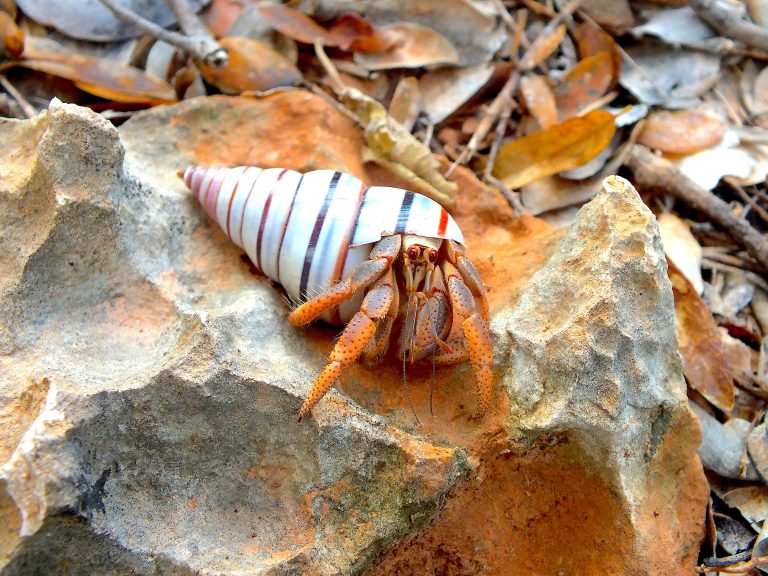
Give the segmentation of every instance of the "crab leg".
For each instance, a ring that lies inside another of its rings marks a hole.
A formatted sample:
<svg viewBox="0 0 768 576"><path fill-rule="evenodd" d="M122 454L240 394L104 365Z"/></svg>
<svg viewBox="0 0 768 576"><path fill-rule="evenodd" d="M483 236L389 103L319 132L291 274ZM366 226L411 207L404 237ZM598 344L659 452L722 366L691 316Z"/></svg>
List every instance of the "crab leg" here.
<svg viewBox="0 0 768 576"><path fill-rule="evenodd" d="M399 252L401 243L401 235L383 237L372 249L369 260L361 263L353 269L348 277L301 305L287 317L293 326L300 326L308 323L315 319L325 311L340 303L357 292L365 288L377 280L385 270L391 267Z"/></svg>
<svg viewBox="0 0 768 576"><path fill-rule="evenodd" d="M394 296L394 285L390 283L391 273L381 277L367 293L359 310L350 321L342 333L330 354L325 366L319 375L300 410L299 420L306 416L331 387L340 375L343 368L356 362L376 333L378 324L387 318Z"/></svg>
<svg viewBox="0 0 768 576"><path fill-rule="evenodd" d="M443 266L447 280L449 296L454 312L454 328L447 344L454 352L436 356L436 362L442 364L452 364L462 362L468 358L472 364L479 396L477 416L487 412L490 405L493 389L493 378L491 369L492 359L492 348L489 330L485 321L477 309L475 296L465 283L461 273L447 261ZM461 318L461 334L455 328Z"/></svg>

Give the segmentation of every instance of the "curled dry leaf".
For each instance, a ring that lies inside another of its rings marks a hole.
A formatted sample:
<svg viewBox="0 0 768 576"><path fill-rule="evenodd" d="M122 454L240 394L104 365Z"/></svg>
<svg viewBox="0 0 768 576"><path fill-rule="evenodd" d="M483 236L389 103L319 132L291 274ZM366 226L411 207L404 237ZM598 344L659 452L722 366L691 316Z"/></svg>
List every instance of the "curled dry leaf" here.
<svg viewBox="0 0 768 576"><path fill-rule="evenodd" d="M391 44L388 50L376 53L355 53L354 62L371 70L377 70L393 68L415 68L441 64L458 64L459 56L452 44L438 32L431 28L413 22L402 22L380 27L380 32L391 40Z"/></svg>
<svg viewBox="0 0 768 576"><path fill-rule="evenodd" d="M548 128L558 123L558 113L554 95L548 83L540 76L532 74L527 74L521 78L520 85L520 90L528 110L536 120L541 128Z"/></svg>
<svg viewBox="0 0 768 576"><path fill-rule="evenodd" d="M614 64L610 54L604 51L583 59L566 74L560 85L555 92L555 97L558 109L562 118L567 118L577 115L579 111L603 96L614 82Z"/></svg>
<svg viewBox="0 0 768 576"><path fill-rule="evenodd" d="M553 29L546 28L534 41L521 60L519 65L522 70L530 70L541 64L545 60L559 47L562 40L565 35L566 29L565 25L560 25Z"/></svg>
<svg viewBox="0 0 768 576"><path fill-rule="evenodd" d="M407 181L410 188L433 199L449 209L454 208L456 200L457 184L445 179L430 149L390 116L381 103L355 89L346 88L339 94L339 98L358 119L363 128L367 145L362 151L364 160L377 163Z"/></svg>
<svg viewBox="0 0 768 576"><path fill-rule="evenodd" d="M501 147L492 173L508 187L514 189L543 177L580 166L588 162L609 145L616 129L614 117L610 112L598 110L577 118L573 118L559 124L511 142Z"/></svg>
<svg viewBox="0 0 768 576"><path fill-rule="evenodd" d="M262 91L281 86L292 86L301 81L302 77L298 69L290 62L281 55L265 44L256 40L240 37L227 37L220 40L220 45L229 51L229 63L224 69L218 69L200 63L199 68L206 81L220 89L223 93L238 94L247 91Z"/></svg>
<svg viewBox="0 0 768 576"><path fill-rule="evenodd" d="M24 49L24 33L22 29L17 26L13 18L6 12L0 10L0 34L7 53L14 58L20 57Z"/></svg>
<svg viewBox="0 0 768 576"><path fill-rule="evenodd" d="M676 111L660 110L652 113L646 120L639 136L639 142L651 148L674 154L689 154L709 148L721 141L725 131L725 126L720 119L696 110L686 110Z"/></svg>
<svg viewBox="0 0 768 576"><path fill-rule="evenodd" d="M710 402L720 410L727 413L733 409L735 396L732 376L714 319L694 287L668 257L668 272L673 289L679 346L679 350L683 360L683 370L690 387L700 393Z"/></svg>
<svg viewBox="0 0 768 576"><path fill-rule="evenodd" d="M109 60L74 54L40 52L28 47L22 59L8 62L2 65L0 69L18 66L43 72L71 80L79 88L87 92L103 98L122 103L165 103L177 100L176 93L168 83L152 75L133 67Z"/></svg>

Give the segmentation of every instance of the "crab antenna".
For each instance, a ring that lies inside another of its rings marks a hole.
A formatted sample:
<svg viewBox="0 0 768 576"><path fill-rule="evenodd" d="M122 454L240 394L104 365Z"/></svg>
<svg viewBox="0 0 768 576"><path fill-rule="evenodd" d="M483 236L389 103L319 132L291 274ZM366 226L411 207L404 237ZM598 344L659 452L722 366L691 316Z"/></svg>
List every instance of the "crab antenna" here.
<svg viewBox="0 0 768 576"><path fill-rule="evenodd" d="M405 353L407 346L406 338L403 338L402 368L403 374L404 391L410 408L418 425L421 426L421 423L416 413L410 397L407 382ZM411 300L414 296L413 294L409 294L406 307L405 330L408 330L408 317L410 310Z"/></svg>

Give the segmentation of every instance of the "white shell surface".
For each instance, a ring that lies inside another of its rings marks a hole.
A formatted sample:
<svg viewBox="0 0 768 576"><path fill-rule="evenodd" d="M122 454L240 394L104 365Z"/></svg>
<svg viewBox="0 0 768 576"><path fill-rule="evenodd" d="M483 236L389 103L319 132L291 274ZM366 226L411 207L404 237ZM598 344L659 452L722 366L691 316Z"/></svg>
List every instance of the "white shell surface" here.
<svg viewBox="0 0 768 576"><path fill-rule="evenodd" d="M315 295L349 275L354 267L367 259L374 243L387 235L406 234L438 239L451 239L463 244L463 236L452 217L437 203L422 195L392 187L369 187L352 175L330 170L311 171L303 175L291 170L239 166L235 168L212 168L190 167L185 171L184 180L205 209L237 245L244 249L254 264L273 280L281 284L292 299L300 301ZM358 308L361 299L357 296L339 306L337 320L347 321ZM330 312L323 316L329 321L334 314Z"/></svg>

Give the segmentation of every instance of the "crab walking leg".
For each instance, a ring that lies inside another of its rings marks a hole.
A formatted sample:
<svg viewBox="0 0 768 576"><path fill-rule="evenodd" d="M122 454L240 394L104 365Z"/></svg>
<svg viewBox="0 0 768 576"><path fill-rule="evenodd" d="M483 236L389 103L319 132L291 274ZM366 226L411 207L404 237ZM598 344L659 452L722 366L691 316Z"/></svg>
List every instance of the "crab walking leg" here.
<svg viewBox="0 0 768 576"><path fill-rule="evenodd" d="M306 324L317 318L325 311L340 303L357 292L365 288L377 280L385 270L391 267L399 252L402 238L398 235L382 238L372 249L369 259L355 267L348 277L304 303L291 313L288 318L292 325L299 326Z"/></svg>
<svg viewBox="0 0 768 576"><path fill-rule="evenodd" d="M492 359L492 347L489 330L485 321L478 312L475 303L475 298L457 269L449 263L444 263L444 269L448 282L449 297L456 316L464 319L461 324L463 335L454 330L447 344L453 349L452 353L437 356L436 362L442 364L453 364L469 359L472 365L475 376L479 397L478 410L476 416L480 416L488 410L491 401L493 389L493 378L491 369Z"/></svg>
<svg viewBox="0 0 768 576"><path fill-rule="evenodd" d="M385 321L395 295L393 287L389 282L389 275L384 275L367 293L359 310L350 321L342 333L330 354L325 366L319 375L300 410L299 420L306 416L330 388L339 377L343 368L352 364L357 360L376 333L378 323Z"/></svg>
<svg viewBox="0 0 768 576"><path fill-rule="evenodd" d="M376 331L374 337L370 340L363 353L363 357L366 362L376 362L385 354L389 346L390 334L399 309L399 292L397 287L394 269L391 266L388 271L381 277L377 283L387 287L391 290L392 298L388 309L383 319L377 322ZM378 285L375 289L379 289Z"/></svg>
<svg viewBox="0 0 768 576"><path fill-rule="evenodd" d="M463 248L454 241L447 242L448 248L449 259L457 268L464 282L474 296L476 301L480 306L481 315L487 324L489 321L489 307L483 283L473 263L465 256Z"/></svg>

